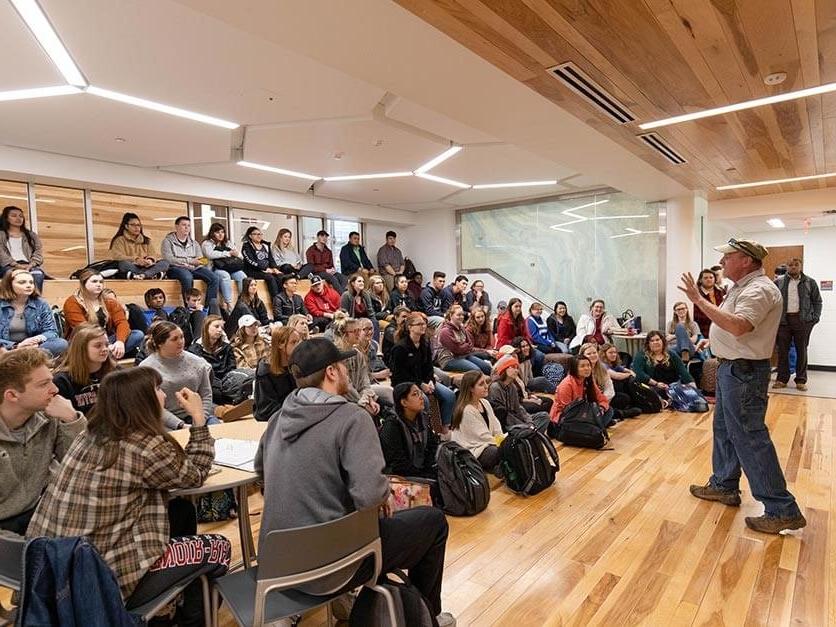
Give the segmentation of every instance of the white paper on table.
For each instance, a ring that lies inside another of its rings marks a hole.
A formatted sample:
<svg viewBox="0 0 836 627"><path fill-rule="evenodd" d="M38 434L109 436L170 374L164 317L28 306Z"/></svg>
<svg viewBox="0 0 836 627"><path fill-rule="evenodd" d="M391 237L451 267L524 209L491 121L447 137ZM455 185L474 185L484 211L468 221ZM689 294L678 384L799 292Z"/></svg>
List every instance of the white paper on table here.
<svg viewBox="0 0 836 627"><path fill-rule="evenodd" d="M254 461L259 443L258 441L221 438L215 441L215 458L214 462L217 464L251 472L254 472Z"/></svg>

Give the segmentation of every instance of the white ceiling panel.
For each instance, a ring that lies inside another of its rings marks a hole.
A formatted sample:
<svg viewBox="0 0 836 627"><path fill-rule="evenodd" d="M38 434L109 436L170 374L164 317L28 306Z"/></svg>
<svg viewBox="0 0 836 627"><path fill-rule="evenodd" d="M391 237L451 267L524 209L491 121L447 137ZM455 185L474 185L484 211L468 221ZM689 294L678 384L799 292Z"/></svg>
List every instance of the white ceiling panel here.
<svg viewBox="0 0 836 627"><path fill-rule="evenodd" d="M455 208L455 206L444 201L436 201L432 202L424 202L426 203L416 202L400 203L385 205L397 209L414 212L420 212L438 209L450 209Z"/></svg>
<svg viewBox="0 0 836 627"><path fill-rule="evenodd" d="M65 84L63 78L43 51L37 41L9 2L4 0L0 5L0 57L3 61L0 65L0 90L4 91L36 87L41 87Z"/></svg>
<svg viewBox="0 0 836 627"><path fill-rule="evenodd" d="M398 98L394 104L387 108L387 116L391 118L426 130L459 144L493 142L499 141L491 136L403 98Z"/></svg>
<svg viewBox="0 0 836 627"><path fill-rule="evenodd" d="M376 121L369 120L356 122L311 124L269 129L248 129L245 147L245 160L324 177L345 175L405 171L411 171L444 151L448 147ZM338 154L342 155L338 160L334 157Z"/></svg>
<svg viewBox="0 0 836 627"><path fill-rule="evenodd" d="M500 145L466 148L431 171L432 174L471 184L498 183L520 181L554 180L569 176L575 173L511 145Z"/></svg>
<svg viewBox="0 0 836 627"><path fill-rule="evenodd" d="M0 102L0 143L144 167L168 164L224 160L229 158L230 132L225 130L85 94L23 101ZM116 141L117 136L123 138L124 142Z"/></svg>
<svg viewBox="0 0 836 627"><path fill-rule="evenodd" d="M526 199L534 199L564 193L571 191L558 183L557 185L520 188L506 188L475 190L476 189L464 190L446 199L446 202L460 207L467 206L467 207L498 203L522 201Z"/></svg>
<svg viewBox="0 0 836 627"><path fill-rule="evenodd" d="M81 0L42 0L45 10L84 73L93 84L246 124L254 124L368 114L385 92L381 89L317 62L167 0L144 1Z"/></svg>
<svg viewBox="0 0 836 627"><path fill-rule="evenodd" d="M208 178L275 189L304 193L308 190L312 182L294 177L265 172L243 167L231 162L229 163L210 164L187 166L176 166L165 168L166 170Z"/></svg>
<svg viewBox="0 0 836 627"><path fill-rule="evenodd" d="M332 182L325 182L317 184L316 191L317 195L352 201L378 205L394 205L402 203L418 203L438 201L456 189L449 186L411 176L406 177L370 180Z"/></svg>

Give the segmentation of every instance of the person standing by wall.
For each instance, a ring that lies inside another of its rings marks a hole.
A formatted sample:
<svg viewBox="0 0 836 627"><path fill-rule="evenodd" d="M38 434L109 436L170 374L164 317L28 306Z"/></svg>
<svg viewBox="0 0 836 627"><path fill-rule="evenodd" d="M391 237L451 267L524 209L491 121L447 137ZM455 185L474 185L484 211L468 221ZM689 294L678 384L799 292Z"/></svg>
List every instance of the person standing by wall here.
<svg viewBox="0 0 836 627"><path fill-rule="evenodd" d="M711 319L710 346L720 361L717 373L716 402L713 421L713 473L706 485L692 485L689 492L697 498L738 506L741 502L739 487L741 470L746 473L754 498L764 504L765 512L761 517L745 517L745 524L753 530L772 534L805 527L806 522L793 495L789 491L765 422L771 355L782 313L781 293L762 268L762 261L769 251L755 241L731 238L728 243L715 249L723 254L721 262L726 276L734 283L719 308L702 297L691 273L682 275L680 290Z"/></svg>
<svg viewBox="0 0 836 627"><path fill-rule="evenodd" d="M775 282L782 296L783 304L782 315L777 335L778 372L773 388L785 388L790 378L790 347L794 342L797 353L795 375L796 388L803 391L807 389L807 349L812 328L820 319L822 308L822 298L816 281L802 272L802 261L796 257L787 261L787 273L777 278Z"/></svg>

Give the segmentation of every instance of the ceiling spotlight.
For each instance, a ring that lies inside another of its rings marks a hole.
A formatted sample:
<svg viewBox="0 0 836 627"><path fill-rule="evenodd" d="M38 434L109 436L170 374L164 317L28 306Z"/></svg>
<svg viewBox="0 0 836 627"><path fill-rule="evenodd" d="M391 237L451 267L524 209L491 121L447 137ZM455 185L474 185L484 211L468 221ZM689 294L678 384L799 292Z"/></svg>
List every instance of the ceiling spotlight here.
<svg viewBox="0 0 836 627"><path fill-rule="evenodd" d="M785 228L785 223L779 218L772 218L767 220L767 222L771 227L780 229L781 228Z"/></svg>
<svg viewBox="0 0 836 627"><path fill-rule="evenodd" d="M344 154L343 152L335 152L332 156L332 158L336 160L340 160L343 158Z"/></svg>
<svg viewBox="0 0 836 627"><path fill-rule="evenodd" d="M355 175L347 175L331 177L324 177L324 180L328 182L333 182L357 180L393 178L412 176L413 172L391 172L389 173L361 174Z"/></svg>
<svg viewBox="0 0 836 627"><path fill-rule="evenodd" d="M239 127L238 123L229 121L176 107L141 98L97 87L91 85L86 90L87 93L100 97L163 113L231 130Z"/></svg>
<svg viewBox="0 0 836 627"><path fill-rule="evenodd" d="M48 97L77 94L83 93L80 88L70 85L55 86L5 91L0 92L0 101L9 101Z"/></svg>
<svg viewBox="0 0 836 627"><path fill-rule="evenodd" d="M450 148L426 163L422 165L413 172L417 175L419 175L427 172L446 160L453 156L462 150L462 146L451 146Z"/></svg>
<svg viewBox="0 0 836 627"><path fill-rule="evenodd" d="M317 181L321 179L322 177L317 176L270 166L241 160L237 162L237 165L249 168L283 175L308 180Z"/></svg>
<svg viewBox="0 0 836 627"><path fill-rule="evenodd" d="M516 182L500 183L482 184L472 185L473 189L509 188L516 187L539 186L558 185L558 180L549 180L547 181L534 181Z"/></svg>
<svg viewBox="0 0 836 627"><path fill-rule="evenodd" d="M15 8L45 52L55 65L66 81L71 85L78 87L86 87L88 83L66 49L36 0L10 0Z"/></svg>

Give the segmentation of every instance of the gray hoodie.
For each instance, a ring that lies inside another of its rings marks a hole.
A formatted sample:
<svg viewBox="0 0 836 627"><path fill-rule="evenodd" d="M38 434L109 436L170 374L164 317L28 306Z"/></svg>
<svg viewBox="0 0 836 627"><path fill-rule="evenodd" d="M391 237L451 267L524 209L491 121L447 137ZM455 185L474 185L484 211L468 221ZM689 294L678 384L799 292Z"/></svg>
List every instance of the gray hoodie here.
<svg viewBox="0 0 836 627"><path fill-rule="evenodd" d="M177 239L176 233L172 231L166 235L161 245L161 251L163 258L172 264L181 266L192 265L199 265L197 260L203 256L203 252L199 244L190 236L186 242L185 245Z"/></svg>
<svg viewBox="0 0 836 627"><path fill-rule="evenodd" d="M261 527L261 540L272 530L312 525L336 519L355 511L376 508L389 496L389 481L383 473L385 462L376 430L369 414L357 405L317 388L303 388L290 394L279 411L270 418L267 428L260 442L255 461L255 470L264 480L264 505Z"/></svg>

